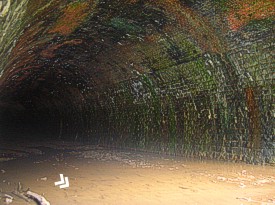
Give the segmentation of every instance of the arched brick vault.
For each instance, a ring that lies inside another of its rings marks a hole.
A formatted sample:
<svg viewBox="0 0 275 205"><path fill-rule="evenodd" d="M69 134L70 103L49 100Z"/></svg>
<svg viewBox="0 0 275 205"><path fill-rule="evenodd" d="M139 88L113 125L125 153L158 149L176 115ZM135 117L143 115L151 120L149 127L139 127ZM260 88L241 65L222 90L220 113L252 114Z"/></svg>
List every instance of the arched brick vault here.
<svg viewBox="0 0 275 205"><path fill-rule="evenodd" d="M0 80L1 118L4 137L14 133L19 136L35 134L68 139L83 139L100 144L123 147L130 147L183 155L224 159L243 160L251 162L273 161L275 144L274 133L274 106L273 35L274 5L272 0L249 1L227 0L109 0L50 0L17 0L12 3L7 10L1 8L1 44L0 53L2 74Z"/></svg>

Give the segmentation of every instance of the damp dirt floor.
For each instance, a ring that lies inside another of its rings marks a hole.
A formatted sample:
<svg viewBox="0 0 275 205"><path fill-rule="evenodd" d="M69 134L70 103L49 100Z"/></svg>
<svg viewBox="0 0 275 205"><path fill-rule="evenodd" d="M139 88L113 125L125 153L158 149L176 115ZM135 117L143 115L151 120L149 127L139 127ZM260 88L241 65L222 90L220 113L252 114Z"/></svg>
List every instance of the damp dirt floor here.
<svg viewBox="0 0 275 205"><path fill-rule="evenodd" d="M43 196L53 205L157 205L161 204L165 205L202 204L226 204L230 205L239 204L275 204L275 166L268 166L250 165L239 163L194 160L176 157L138 152L107 149L97 146L58 142L33 142L27 144L23 142L1 142L0 147L0 204L5 204L6 198L5 194L13 197L11 205L36 204L32 202L27 202L11 193L20 188L24 191L28 188L32 191ZM69 188L61 189L53 183L60 180L60 173L69 178Z"/></svg>

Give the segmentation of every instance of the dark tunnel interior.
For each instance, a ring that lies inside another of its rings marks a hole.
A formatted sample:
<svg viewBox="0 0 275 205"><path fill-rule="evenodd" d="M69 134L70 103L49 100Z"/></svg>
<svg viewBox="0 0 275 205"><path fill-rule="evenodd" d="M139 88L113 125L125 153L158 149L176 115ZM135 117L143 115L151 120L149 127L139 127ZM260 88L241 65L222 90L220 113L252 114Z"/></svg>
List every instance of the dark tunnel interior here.
<svg viewBox="0 0 275 205"><path fill-rule="evenodd" d="M115 205L218 204L275 204L274 187L275 144L274 23L274 0L56 0L0 0L0 204L18 205L40 203L44 205L90 205Z"/></svg>
<svg viewBox="0 0 275 205"><path fill-rule="evenodd" d="M136 0L92 1L31 1L16 1L10 5L9 1L3 1L1 13L1 73L0 86L1 126L1 138L6 139L20 138L33 139L47 139L81 140L101 144L122 147L132 147L155 151L162 150L166 153L175 153L181 155L190 155L195 148L197 154L215 158L225 151L226 158L263 162L274 162L274 75L271 67L274 62L272 49L273 31L273 1L262 1L254 2L247 0L243 2L218 0L199 1L183 0L166 0L150 1Z"/></svg>

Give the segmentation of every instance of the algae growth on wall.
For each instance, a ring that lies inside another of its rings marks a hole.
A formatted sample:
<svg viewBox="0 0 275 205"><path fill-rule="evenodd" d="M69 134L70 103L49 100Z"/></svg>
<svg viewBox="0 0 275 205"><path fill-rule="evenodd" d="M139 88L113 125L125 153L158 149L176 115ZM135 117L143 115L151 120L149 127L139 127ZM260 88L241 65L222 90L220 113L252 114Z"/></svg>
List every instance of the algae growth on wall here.
<svg viewBox="0 0 275 205"><path fill-rule="evenodd" d="M1 59L0 100L3 124L7 125L17 122L18 116L31 128L33 123L39 122L38 131L43 124L49 124L43 129L48 136L61 139L86 140L103 145L144 150L186 156L227 160L244 161L251 163L274 163L275 150L274 119L274 28L274 6L271 0L252 1L248 0L196 0L115 0L109 1L93 0L9 1L0 1L1 41L0 55Z"/></svg>

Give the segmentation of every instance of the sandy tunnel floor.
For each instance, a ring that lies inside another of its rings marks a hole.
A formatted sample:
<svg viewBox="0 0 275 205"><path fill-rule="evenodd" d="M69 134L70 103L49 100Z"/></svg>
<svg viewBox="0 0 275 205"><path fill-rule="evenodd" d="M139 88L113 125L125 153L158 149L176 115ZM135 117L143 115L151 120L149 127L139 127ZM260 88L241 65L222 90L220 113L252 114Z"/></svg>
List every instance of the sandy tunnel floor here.
<svg viewBox="0 0 275 205"><path fill-rule="evenodd" d="M0 143L0 204L5 204L5 193L14 197L12 205L36 204L26 202L11 193L18 188L18 183L22 184L23 189L28 189L42 195L53 205L63 205L67 204L78 205L116 205L129 205L188 204L275 204L275 167L269 166L257 166L235 163L231 163L207 161L197 161L180 158L144 153L104 149L100 147L57 142L52 144L40 142L26 145L18 143ZM69 177L70 187L65 189L61 189L53 183L60 180L59 174Z"/></svg>

